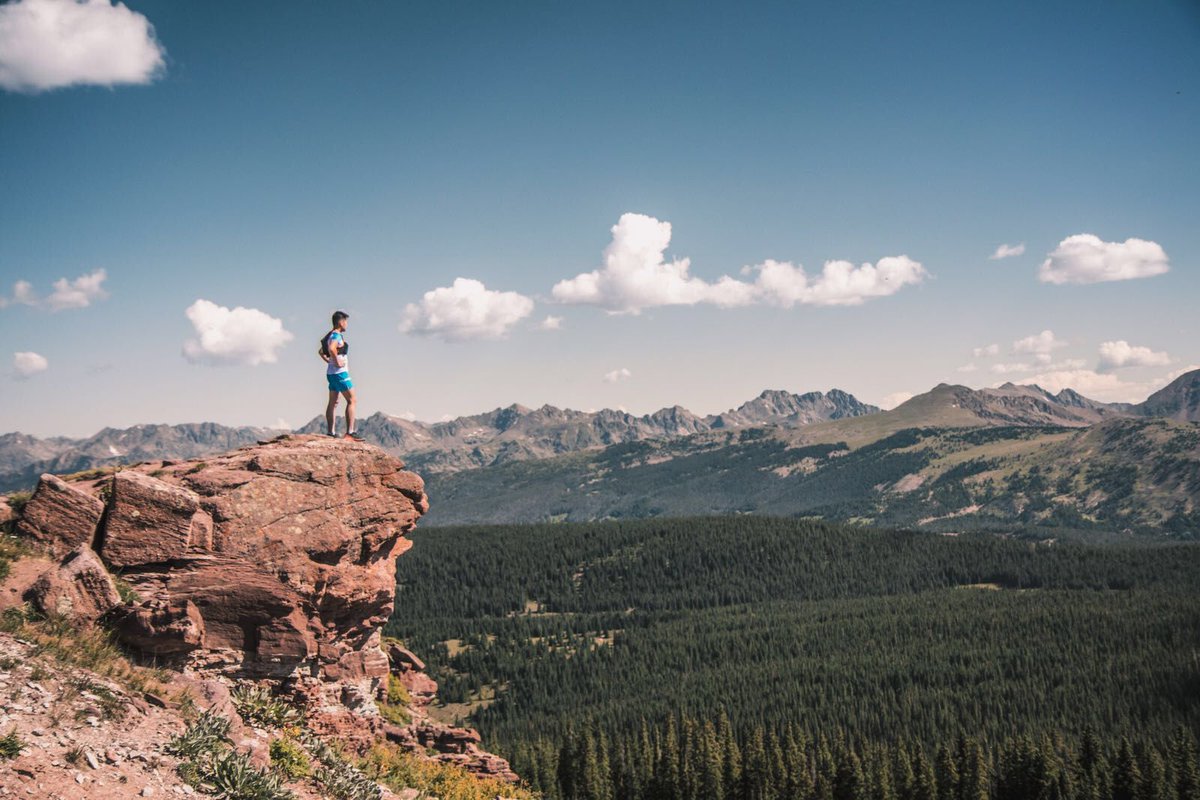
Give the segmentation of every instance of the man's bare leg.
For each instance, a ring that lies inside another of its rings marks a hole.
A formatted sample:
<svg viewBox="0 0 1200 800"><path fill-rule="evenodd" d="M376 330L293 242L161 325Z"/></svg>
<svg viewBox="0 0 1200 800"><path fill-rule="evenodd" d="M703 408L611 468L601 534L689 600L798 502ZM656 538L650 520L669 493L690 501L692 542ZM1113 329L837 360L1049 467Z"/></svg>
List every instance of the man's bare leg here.
<svg viewBox="0 0 1200 800"><path fill-rule="evenodd" d="M325 416L327 424L327 432L331 433L335 432L336 407L338 400L338 392L334 390L330 390Z"/></svg>
<svg viewBox="0 0 1200 800"><path fill-rule="evenodd" d="M342 392L342 395L346 398L347 404L345 415L347 428L347 433L355 432L355 414L356 406L355 393L354 389L349 389Z"/></svg>

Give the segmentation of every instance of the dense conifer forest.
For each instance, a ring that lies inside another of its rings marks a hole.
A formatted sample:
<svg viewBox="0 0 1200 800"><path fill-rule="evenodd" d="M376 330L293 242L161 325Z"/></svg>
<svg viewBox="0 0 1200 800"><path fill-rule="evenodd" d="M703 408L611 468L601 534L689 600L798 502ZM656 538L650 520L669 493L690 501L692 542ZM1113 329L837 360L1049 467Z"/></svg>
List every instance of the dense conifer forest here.
<svg viewBox="0 0 1200 800"><path fill-rule="evenodd" d="M428 660L446 712L463 716L546 798L636 800L843 798L1198 798L1196 736L1200 725L1200 547L1193 544L1035 542L983 534L950 536L748 516L560 525L443 528L416 532L414 548L399 561L396 613L387 629Z"/></svg>

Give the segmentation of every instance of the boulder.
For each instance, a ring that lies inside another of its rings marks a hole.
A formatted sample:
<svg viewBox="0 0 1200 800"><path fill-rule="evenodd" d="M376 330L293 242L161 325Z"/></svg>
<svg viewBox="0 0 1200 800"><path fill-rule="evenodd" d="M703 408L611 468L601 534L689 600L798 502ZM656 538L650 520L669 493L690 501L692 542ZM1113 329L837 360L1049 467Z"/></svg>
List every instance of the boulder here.
<svg viewBox="0 0 1200 800"><path fill-rule="evenodd" d="M201 511L196 493L134 470L125 470L116 475L113 482L112 494L99 551L108 564L120 568L167 562L187 555L192 538L193 520L199 529L198 539L211 538L212 521Z"/></svg>
<svg viewBox="0 0 1200 800"><path fill-rule="evenodd" d="M413 698L414 702L421 704L428 704L436 699L438 683L423 672L407 671L396 672L397 678Z"/></svg>
<svg viewBox="0 0 1200 800"><path fill-rule="evenodd" d="M412 670L421 671L425 670L425 663L417 656L409 650L393 641L388 643L387 655L391 668L399 672Z"/></svg>
<svg viewBox="0 0 1200 800"><path fill-rule="evenodd" d="M0 527L16 518L12 508L9 503L9 498L5 496L0 497Z"/></svg>
<svg viewBox="0 0 1200 800"><path fill-rule="evenodd" d="M196 605L190 599L172 601L156 600L144 603L132 609L114 623L114 628L122 641L146 653L158 656L185 653L200 647L205 637L205 623Z"/></svg>
<svg viewBox="0 0 1200 800"><path fill-rule="evenodd" d="M91 623L121 603L121 599L111 577L98 557L87 545L80 545L77 549L68 554L59 564L41 575L27 592L27 598L36 608L44 613L68 617L80 622Z"/></svg>
<svg viewBox="0 0 1200 800"><path fill-rule="evenodd" d="M26 504L17 525L17 532L43 546L55 557L62 557L82 545L91 546L105 507L100 499L53 475L46 474L41 476L34 494Z"/></svg>

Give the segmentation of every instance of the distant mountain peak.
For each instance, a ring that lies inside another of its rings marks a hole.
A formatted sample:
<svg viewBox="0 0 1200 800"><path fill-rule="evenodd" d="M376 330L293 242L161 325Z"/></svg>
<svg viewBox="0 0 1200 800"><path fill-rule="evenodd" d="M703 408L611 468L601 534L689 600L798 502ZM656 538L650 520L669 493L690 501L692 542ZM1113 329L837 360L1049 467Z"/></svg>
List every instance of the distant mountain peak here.
<svg viewBox="0 0 1200 800"><path fill-rule="evenodd" d="M1181 374L1166 386L1150 395L1146 400L1133 407L1142 415L1149 416L1166 417L1181 421L1200 422L1200 368Z"/></svg>

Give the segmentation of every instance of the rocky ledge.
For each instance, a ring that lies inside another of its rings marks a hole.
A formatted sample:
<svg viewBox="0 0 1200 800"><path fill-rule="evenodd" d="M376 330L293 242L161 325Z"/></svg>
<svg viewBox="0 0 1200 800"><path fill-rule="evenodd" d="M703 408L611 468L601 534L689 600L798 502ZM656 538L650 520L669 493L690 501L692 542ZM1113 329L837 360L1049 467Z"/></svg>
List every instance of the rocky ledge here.
<svg viewBox="0 0 1200 800"><path fill-rule="evenodd" d="M305 712L309 728L361 750L383 736L439 760L457 763L480 775L517 781L505 760L481 749L477 732L434 723L424 711L437 689L415 655L390 642L391 656L383 649L380 632L393 610L396 559L413 544L406 536L429 507L422 480L396 458L369 444L318 436L288 435L203 460L143 464L103 474L85 474L67 478L45 475L14 521L16 531L56 560L25 589L23 597L40 610L110 627L126 646L183 672L233 683L253 681L295 701ZM392 670L415 697L407 727L384 722L375 702L385 699Z"/></svg>

